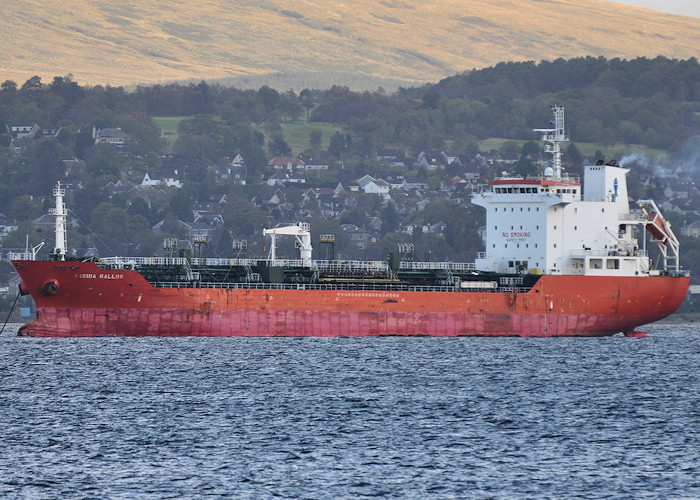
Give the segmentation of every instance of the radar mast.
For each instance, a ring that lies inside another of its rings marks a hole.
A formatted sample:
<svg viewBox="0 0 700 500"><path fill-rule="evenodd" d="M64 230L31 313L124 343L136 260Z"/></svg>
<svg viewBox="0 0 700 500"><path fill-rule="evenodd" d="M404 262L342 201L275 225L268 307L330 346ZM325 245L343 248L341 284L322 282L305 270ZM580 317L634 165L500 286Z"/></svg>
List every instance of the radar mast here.
<svg viewBox="0 0 700 500"><path fill-rule="evenodd" d="M551 107L554 117L551 123L555 126L551 129L533 129L533 131L543 133L541 138L545 143L545 147L544 151L552 155L550 162L551 172L545 171L545 176L560 179L562 178L561 153L560 143L569 141L569 136L565 134L564 107L556 105Z"/></svg>

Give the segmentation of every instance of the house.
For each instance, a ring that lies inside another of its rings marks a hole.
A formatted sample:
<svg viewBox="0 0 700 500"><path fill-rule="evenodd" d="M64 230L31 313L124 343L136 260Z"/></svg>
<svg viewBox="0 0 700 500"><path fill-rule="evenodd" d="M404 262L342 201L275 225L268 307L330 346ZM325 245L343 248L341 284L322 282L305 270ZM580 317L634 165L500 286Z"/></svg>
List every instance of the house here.
<svg viewBox="0 0 700 500"><path fill-rule="evenodd" d="M119 148L121 148L130 138L129 134L125 133L119 128L113 128L97 129L93 126L93 137L95 141L95 144L112 144Z"/></svg>
<svg viewBox="0 0 700 500"><path fill-rule="evenodd" d="M271 176L266 181L268 185L273 186L277 185L294 184L303 184L307 182L304 176L301 172L285 171L276 172Z"/></svg>
<svg viewBox="0 0 700 500"><path fill-rule="evenodd" d="M41 128L36 124L32 125L20 126L6 126L7 129L11 136L10 145L10 150L15 154L19 154L23 153L36 136L37 133L41 132Z"/></svg>
<svg viewBox="0 0 700 500"><path fill-rule="evenodd" d="M211 239L217 228L205 222L186 222L178 220L179 225L186 230L188 240L193 241L207 241Z"/></svg>
<svg viewBox="0 0 700 500"><path fill-rule="evenodd" d="M236 154L233 159L218 171L218 177L222 180L229 181L236 185L246 185L247 169L244 159L240 154Z"/></svg>
<svg viewBox="0 0 700 500"><path fill-rule="evenodd" d="M21 138L12 138L10 141L10 148L11 152L18 155L23 153L27 148L30 144L34 138L27 136L25 136Z"/></svg>
<svg viewBox="0 0 700 500"><path fill-rule="evenodd" d="M62 160L64 164L66 171L66 175L70 176L71 175L76 175L85 171L86 164L83 160L76 158L71 159Z"/></svg>
<svg viewBox="0 0 700 500"><path fill-rule="evenodd" d="M354 224L342 224L341 227L347 234L352 242L360 249L366 249L369 244L376 242L376 238L367 231Z"/></svg>
<svg viewBox="0 0 700 500"><path fill-rule="evenodd" d="M360 190L367 194L378 194L387 197L391 186L389 183L381 179L375 179L369 175L365 175L357 181L359 186Z"/></svg>
<svg viewBox="0 0 700 500"><path fill-rule="evenodd" d="M268 161L268 167L271 167L275 170L297 171L301 170L305 170L305 162L301 158L288 156L277 156Z"/></svg>
<svg viewBox="0 0 700 500"><path fill-rule="evenodd" d="M435 224L431 225L428 232L433 233L439 235L444 235L444 231L446 230L447 226L446 222L440 221Z"/></svg>
<svg viewBox="0 0 700 500"><path fill-rule="evenodd" d="M408 192L414 190L420 192L424 191L427 187L427 183L416 182L412 182L405 179L399 183L392 184L390 189L399 189L405 192Z"/></svg>
<svg viewBox="0 0 700 500"><path fill-rule="evenodd" d="M328 164L316 161L312 158L304 159L300 157L299 160L304 162L303 168L305 172L315 172L319 173L322 171L326 171L330 168Z"/></svg>
<svg viewBox="0 0 700 500"><path fill-rule="evenodd" d="M102 192L106 192L110 196L111 196L117 193L125 193L131 190L132 186L128 186L124 184L121 180L110 180L99 190Z"/></svg>
<svg viewBox="0 0 700 500"><path fill-rule="evenodd" d="M440 152L444 162L448 166L457 165L455 166L463 167L462 159L466 155L461 152L446 151L444 150Z"/></svg>
<svg viewBox="0 0 700 500"><path fill-rule="evenodd" d="M0 213L0 240L4 239L8 234L17 229L17 226L10 221L5 214Z"/></svg>
<svg viewBox="0 0 700 500"><path fill-rule="evenodd" d="M681 228L681 236L688 237L700 238L700 221L696 221L692 223L687 225L686 225Z"/></svg>
<svg viewBox="0 0 700 500"><path fill-rule="evenodd" d="M380 233L382 226L382 220L377 217L372 216L368 216L367 219L367 227L376 233Z"/></svg>
<svg viewBox="0 0 700 500"><path fill-rule="evenodd" d="M245 167L245 162L241 154L237 153L231 161L230 164L233 167Z"/></svg>
<svg viewBox="0 0 700 500"><path fill-rule="evenodd" d="M164 186L180 188L182 187L182 183L177 176L179 172L175 171L174 173L166 172L159 172L150 174L148 173L145 174L141 184L143 186L148 186L152 187L166 185Z"/></svg>
<svg viewBox="0 0 700 500"><path fill-rule="evenodd" d="M286 196L282 190L278 189L277 189L266 203L266 205L271 205L278 206L286 202Z"/></svg>
<svg viewBox="0 0 700 500"><path fill-rule="evenodd" d="M33 225L38 233L46 233L50 235L54 235L56 225L55 218L52 214L47 213L33 220ZM79 223L75 216L69 214L66 221L69 228L75 228L79 227Z"/></svg>
<svg viewBox="0 0 700 500"><path fill-rule="evenodd" d="M218 227L224 225L223 215L212 210L194 209L193 212L194 222L203 222L213 227Z"/></svg>
<svg viewBox="0 0 700 500"><path fill-rule="evenodd" d="M42 129L36 123L32 125L9 126L5 125L10 135L16 138L21 138L27 136L32 138Z"/></svg>
<svg viewBox="0 0 700 500"><path fill-rule="evenodd" d="M387 164L391 167L396 168L400 168L405 167L405 163L402 158L403 158L403 154L401 151L393 149L384 149L378 151L376 157L377 161Z"/></svg>
<svg viewBox="0 0 700 500"><path fill-rule="evenodd" d="M386 149L378 150L376 157L377 161L394 161L398 159L399 155L399 151L395 149L390 149Z"/></svg>
<svg viewBox="0 0 700 500"><path fill-rule="evenodd" d="M89 258L99 258L99 253L96 247L86 247L84 248L76 248L72 250L72 256L77 257L82 259Z"/></svg>
<svg viewBox="0 0 700 500"><path fill-rule="evenodd" d="M309 213L313 212L323 216L330 217L337 216L336 207L339 203L337 200L337 192L332 188L311 188L302 193L302 205Z"/></svg>
<svg viewBox="0 0 700 500"><path fill-rule="evenodd" d="M443 155L441 151L433 150L424 150L419 153L417 161L417 166L420 168L424 168L430 171L432 171L445 168L445 161Z"/></svg>

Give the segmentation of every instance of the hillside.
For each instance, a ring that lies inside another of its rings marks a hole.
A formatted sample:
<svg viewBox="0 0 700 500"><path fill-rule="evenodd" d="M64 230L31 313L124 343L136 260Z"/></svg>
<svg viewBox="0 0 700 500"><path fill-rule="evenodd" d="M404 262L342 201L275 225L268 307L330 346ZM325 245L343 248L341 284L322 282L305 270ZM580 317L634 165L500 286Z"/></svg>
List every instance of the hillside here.
<svg viewBox="0 0 700 500"><path fill-rule="evenodd" d="M596 0L539 0L499 0L487 3L476 0L444 0L440 2L420 2L416 0L357 0L352 2L309 0L245 0L193 3L180 0L165 3L147 0L110 3L75 0L68 3L27 0L7 4L0 20L0 40L5 48L0 56L0 80L12 79L20 83L37 74L46 81L56 75L72 74L81 83L123 85L193 79L239 78L235 82L259 87L261 75L274 75L280 86L330 86L330 82L368 88L385 82L388 89L401 82L432 82L468 69L485 67L501 61L567 58L585 55L627 58L662 55L677 58L697 57L700 44L700 20Z"/></svg>

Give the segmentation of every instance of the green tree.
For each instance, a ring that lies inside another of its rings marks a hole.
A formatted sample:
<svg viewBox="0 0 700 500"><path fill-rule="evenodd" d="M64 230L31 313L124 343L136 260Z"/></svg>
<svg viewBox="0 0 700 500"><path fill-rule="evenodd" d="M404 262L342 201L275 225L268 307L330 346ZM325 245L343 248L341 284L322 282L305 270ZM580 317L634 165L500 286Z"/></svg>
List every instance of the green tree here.
<svg viewBox="0 0 700 500"><path fill-rule="evenodd" d="M309 135L309 142L312 152L314 158L318 158L320 156L320 152L322 143L322 133L317 130L312 130Z"/></svg>
<svg viewBox="0 0 700 500"><path fill-rule="evenodd" d="M50 194L57 181L65 178L65 166L62 159L70 157L70 153L64 149L54 137L46 137L32 142L26 151L24 160L27 166L27 171L31 174L27 178L27 191L28 193L43 197Z"/></svg>
<svg viewBox="0 0 700 500"><path fill-rule="evenodd" d="M3 248L7 249L9 248L24 249L26 245L28 236L30 247L38 244L43 241L50 246L54 244L52 239L48 241L44 239L50 236L43 233L37 232L31 220L25 220L19 222L16 229L8 234L3 240Z"/></svg>
<svg viewBox="0 0 700 500"><path fill-rule="evenodd" d="M119 176L121 171L122 164L121 159L116 148L113 144L106 144L102 143L94 146L85 152L86 166L87 171L92 175L96 177L109 176Z"/></svg>
<svg viewBox="0 0 700 500"><path fill-rule="evenodd" d="M32 196L26 195L15 198L10 207L10 212L9 214L15 221L32 220L40 216L41 208L39 204Z"/></svg>
<svg viewBox="0 0 700 500"><path fill-rule="evenodd" d="M4 92L11 94L16 92L18 88L17 83L11 80L6 80L0 85L0 89Z"/></svg>
<svg viewBox="0 0 700 500"><path fill-rule="evenodd" d="M185 190L179 189L171 200L169 208L172 213L180 220L185 221L189 221L193 218L192 205L192 200Z"/></svg>
<svg viewBox="0 0 700 500"><path fill-rule="evenodd" d="M263 105L268 113L276 110L279 105L280 101L280 94L276 90L264 85L258 90L258 95Z"/></svg>
<svg viewBox="0 0 700 500"><path fill-rule="evenodd" d="M391 232L398 231L400 223L400 218L396 211L395 207L393 202L389 201L384 208L381 213L381 219L382 223L381 230L381 234L384 235Z"/></svg>
<svg viewBox="0 0 700 500"><path fill-rule="evenodd" d="M300 92L299 97L300 97L302 106L306 109L306 121L308 124L309 118L309 114L310 110L314 105L313 94L307 87Z"/></svg>
<svg viewBox="0 0 700 500"><path fill-rule="evenodd" d="M40 91L43 87L40 76L35 75L27 80L22 86L20 90L24 92L36 92Z"/></svg>
<svg viewBox="0 0 700 500"><path fill-rule="evenodd" d="M330 154L337 158L341 158L346 150L346 136L339 131L335 131L337 132L330 138L330 144L328 149Z"/></svg>
<svg viewBox="0 0 700 500"><path fill-rule="evenodd" d="M291 147L287 143L284 138L281 134L275 134L272 138L268 143L268 150L271 156L283 156L291 154Z"/></svg>

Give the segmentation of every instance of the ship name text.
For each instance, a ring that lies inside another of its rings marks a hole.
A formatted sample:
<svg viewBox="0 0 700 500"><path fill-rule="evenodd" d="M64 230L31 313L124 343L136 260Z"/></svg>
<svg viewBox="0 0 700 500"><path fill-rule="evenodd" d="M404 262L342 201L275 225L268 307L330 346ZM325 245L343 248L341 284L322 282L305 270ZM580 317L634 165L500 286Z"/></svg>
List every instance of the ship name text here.
<svg viewBox="0 0 700 500"><path fill-rule="evenodd" d="M106 279L110 280L123 279L124 274L116 273L102 273L98 274L94 273L77 273L73 276L78 279Z"/></svg>

